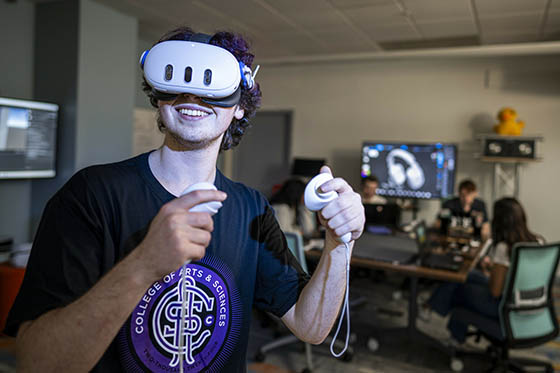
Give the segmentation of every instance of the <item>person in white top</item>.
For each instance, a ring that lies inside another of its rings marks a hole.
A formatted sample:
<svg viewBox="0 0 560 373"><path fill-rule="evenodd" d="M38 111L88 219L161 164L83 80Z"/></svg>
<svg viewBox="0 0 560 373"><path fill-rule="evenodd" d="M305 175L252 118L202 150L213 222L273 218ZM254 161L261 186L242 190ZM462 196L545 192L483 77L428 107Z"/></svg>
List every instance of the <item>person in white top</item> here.
<svg viewBox="0 0 560 373"><path fill-rule="evenodd" d="M379 182L377 176L371 175L362 179L362 192L361 190L362 202L364 204L386 204L387 202L386 198L380 196L376 193Z"/></svg>
<svg viewBox="0 0 560 373"><path fill-rule="evenodd" d="M498 309L502 292L510 262L511 247L518 242L535 242L544 243L544 239L528 230L526 215L522 206L516 199L507 197L496 201L493 208L492 231L492 246L488 255L480 263L482 271L474 270L469 273L466 283L447 283L440 286L435 290L427 304L433 310L443 316L451 314L447 327L451 334L451 338L448 342L452 345L458 345L464 342L469 324L455 318L452 310L459 307L468 309L489 318L498 319Z"/></svg>

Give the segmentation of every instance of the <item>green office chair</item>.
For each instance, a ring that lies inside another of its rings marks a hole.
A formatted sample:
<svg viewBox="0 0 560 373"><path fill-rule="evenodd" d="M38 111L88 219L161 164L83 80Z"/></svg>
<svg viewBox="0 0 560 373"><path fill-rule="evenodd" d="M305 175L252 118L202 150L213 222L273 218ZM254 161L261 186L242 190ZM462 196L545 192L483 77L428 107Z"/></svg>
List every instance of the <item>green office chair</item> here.
<svg viewBox="0 0 560 373"><path fill-rule="evenodd" d="M497 368L514 372L525 372L524 366L533 366L542 368L547 372L554 372L551 363L532 359L510 358L509 349L530 348L543 344L557 337L559 333L559 326L554 307L554 299L552 295L552 290L560 256L560 242L551 244L541 245L534 243L521 243L515 244L512 250L510 267L507 274L499 310L499 322L484 317L465 309L454 309L454 316L476 327L479 333L490 341L492 345L489 349L490 355L493 365L489 372Z"/></svg>
<svg viewBox="0 0 560 373"><path fill-rule="evenodd" d="M312 348L311 344L303 342L293 334L289 334L278 338L260 347L258 352L255 357L256 361L260 362L264 361L267 352L277 348L296 343L304 343L306 359L306 367L303 371L304 373L313 372ZM305 272L309 272L306 261L303 240L301 234L293 232L284 232L289 249L298 261ZM349 345L347 351L342 358L346 361L350 361L353 356L353 348ZM338 348L344 347L344 344L337 341L336 344ZM332 337L328 336L326 341L330 341ZM277 320L280 324L281 320Z"/></svg>

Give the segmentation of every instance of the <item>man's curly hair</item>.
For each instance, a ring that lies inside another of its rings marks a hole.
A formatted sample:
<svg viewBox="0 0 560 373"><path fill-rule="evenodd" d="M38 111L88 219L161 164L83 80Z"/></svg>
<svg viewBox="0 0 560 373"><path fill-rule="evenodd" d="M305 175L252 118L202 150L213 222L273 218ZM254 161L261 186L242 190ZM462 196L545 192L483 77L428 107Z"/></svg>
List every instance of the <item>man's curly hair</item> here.
<svg viewBox="0 0 560 373"><path fill-rule="evenodd" d="M261 99L261 93L260 86L256 82L251 90L242 85L239 105L244 111L244 117L240 120L234 118L225 133L220 147L220 151L227 150L239 144L241 138L250 126L249 119L255 115L256 110L260 107ZM209 43L224 48L233 54L238 61L242 61L246 66L251 67L254 57L249 51L250 47L247 41L240 35L224 31L214 33ZM183 40L188 41L195 33L190 27L179 27L163 35L154 45L169 40ZM158 108L158 104L157 100L152 93L152 88L143 77L142 89L147 95L153 107ZM161 132L165 132L165 124L158 118L158 127Z"/></svg>

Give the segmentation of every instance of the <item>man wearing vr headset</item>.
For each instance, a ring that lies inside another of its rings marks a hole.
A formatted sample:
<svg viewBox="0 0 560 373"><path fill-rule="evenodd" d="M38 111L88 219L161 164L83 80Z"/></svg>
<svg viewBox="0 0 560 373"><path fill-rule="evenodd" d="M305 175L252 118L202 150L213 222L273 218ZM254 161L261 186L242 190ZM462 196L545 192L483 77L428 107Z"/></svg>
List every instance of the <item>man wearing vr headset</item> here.
<svg viewBox="0 0 560 373"><path fill-rule="evenodd" d="M239 36L224 31L209 37L182 27L167 34L141 57L144 70L144 90L158 112L157 126L165 133L164 144L158 149L118 163L89 167L77 173L48 203L37 234L23 285L9 316L5 332L17 336L18 368L22 371L196 371L205 370L233 372L246 370L246 353L252 306L276 314L300 339L313 343L322 343L334 323L344 296L346 273L346 249L336 238L350 231L354 240L360 236L365 222L360 198L344 180L337 178L323 185L323 191L337 190L339 198L323 209L321 220L328 228L324 253L313 276L306 275L290 252L269 204L261 194L226 178L216 167L217 154L238 144L260 102L261 93L250 67L253 59L246 42ZM192 207L212 201L223 204L216 214L189 211ZM218 190L198 190L184 194L186 187L199 182L213 183Z"/></svg>

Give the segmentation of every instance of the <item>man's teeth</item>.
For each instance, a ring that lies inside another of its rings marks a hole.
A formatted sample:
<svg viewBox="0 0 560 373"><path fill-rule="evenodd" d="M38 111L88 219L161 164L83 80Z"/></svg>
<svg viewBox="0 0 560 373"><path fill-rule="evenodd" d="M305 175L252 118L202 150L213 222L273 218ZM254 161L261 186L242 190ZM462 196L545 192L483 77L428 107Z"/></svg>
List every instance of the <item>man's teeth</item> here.
<svg viewBox="0 0 560 373"><path fill-rule="evenodd" d="M209 115L209 114L203 111L199 110L184 109L180 109L179 112L184 115L191 116L196 116L201 117Z"/></svg>

